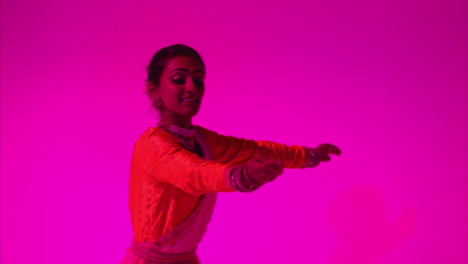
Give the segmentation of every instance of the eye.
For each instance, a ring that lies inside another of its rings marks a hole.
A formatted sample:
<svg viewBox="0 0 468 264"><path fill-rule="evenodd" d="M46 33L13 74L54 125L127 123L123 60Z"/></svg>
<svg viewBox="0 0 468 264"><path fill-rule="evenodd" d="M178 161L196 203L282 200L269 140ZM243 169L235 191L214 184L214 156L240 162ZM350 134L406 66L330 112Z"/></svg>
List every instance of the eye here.
<svg viewBox="0 0 468 264"><path fill-rule="evenodd" d="M178 85L182 85L185 84L186 80L187 79L183 76L175 76L172 80L172 82Z"/></svg>
<svg viewBox="0 0 468 264"><path fill-rule="evenodd" d="M203 80L199 80L195 79L194 82L194 84L198 87L203 87L204 85L204 84Z"/></svg>

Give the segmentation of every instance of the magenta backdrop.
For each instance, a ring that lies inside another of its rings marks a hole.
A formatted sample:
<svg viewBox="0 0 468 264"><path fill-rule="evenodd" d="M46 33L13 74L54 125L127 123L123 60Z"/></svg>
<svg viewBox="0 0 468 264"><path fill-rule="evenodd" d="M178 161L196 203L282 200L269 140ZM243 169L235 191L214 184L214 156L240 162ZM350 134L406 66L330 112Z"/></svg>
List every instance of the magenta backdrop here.
<svg viewBox="0 0 468 264"><path fill-rule="evenodd" d="M299 263L466 264L468 256L468 1L394 1L237 1L117 1L1 0L1 263L118 263L132 239L127 202L130 157L135 140L147 127L155 125L156 117L144 92L143 83L146 67L155 51L170 44L185 43L201 52L207 66L206 95L201 111L193 122L226 135L314 147L327 141L343 149L342 156L315 169L288 170L276 181L251 194L221 194L206 236L198 250L203 263Z"/></svg>

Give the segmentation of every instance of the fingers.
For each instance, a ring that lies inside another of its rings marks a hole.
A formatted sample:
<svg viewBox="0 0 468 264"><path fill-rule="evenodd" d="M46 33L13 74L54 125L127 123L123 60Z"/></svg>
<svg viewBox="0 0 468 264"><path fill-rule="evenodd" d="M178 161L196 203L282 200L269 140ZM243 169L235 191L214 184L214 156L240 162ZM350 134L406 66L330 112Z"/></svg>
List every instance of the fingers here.
<svg viewBox="0 0 468 264"><path fill-rule="evenodd" d="M270 174L275 176L275 177L283 173L284 166L283 165L281 161L278 161L270 160L264 163L265 167L265 168L269 175Z"/></svg>
<svg viewBox="0 0 468 264"><path fill-rule="evenodd" d="M283 173L283 167L281 162L276 161L272 160L269 160L264 163L263 163L261 168L260 169L259 167L258 176L264 182L268 182L272 181L278 176Z"/></svg>
<svg viewBox="0 0 468 264"><path fill-rule="evenodd" d="M330 154L339 155L337 156L341 155L341 150L337 147L333 145L327 144L329 145L328 152Z"/></svg>
<svg viewBox="0 0 468 264"><path fill-rule="evenodd" d="M333 145L326 143L323 144L319 145L319 147L317 147L317 150L321 149L320 150L327 153L328 154L341 155L341 150L337 147Z"/></svg>
<svg viewBox="0 0 468 264"><path fill-rule="evenodd" d="M319 154L320 158L320 161L324 161L325 162L330 160L332 158L328 155L330 154L337 155L339 156L342 153L340 149L337 147L333 145L326 143L319 145L316 149L316 150Z"/></svg>
<svg viewBox="0 0 468 264"><path fill-rule="evenodd" d="M280 161L270 160L260 153L250 160L247 165L247 173L252 181L257 182L261 184L272 181L278 176L283 173L284 164Z"/></svg>
<svg viewBox="0 0 468 264"><path fill-rule="evenodd" d="M331 158L329 155L325 154L324 155L320 154L320 161L325 162L326 162L332 159Z"/></svg>
<svg viewBox="0 0 468 264"><path fill-rule="evenodd" d="M256 163L262 167L274 169L278 169L282 170L284 167L284 166L283 162L278 160L278 161L268 159L265 155L261 154L257 154L251 161Z"/></svg>

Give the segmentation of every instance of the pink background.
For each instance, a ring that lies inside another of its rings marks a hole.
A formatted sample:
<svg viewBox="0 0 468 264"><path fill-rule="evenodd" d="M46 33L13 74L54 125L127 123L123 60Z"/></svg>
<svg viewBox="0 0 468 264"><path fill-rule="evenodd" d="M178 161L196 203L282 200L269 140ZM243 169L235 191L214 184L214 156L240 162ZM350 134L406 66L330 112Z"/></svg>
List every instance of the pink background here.
<svg viewBox="0 0 468 264"><path fill-rule="evenodd" d="M118 263L132 239L127 202L130 157L135 140L147 127L156 125L156 116L143 89L145 69L154 53L162 47L176 43L188 44L200 52L207 66L206 93L202 109L193 122L226 135L314 147L327 141L343 149L342 156L314 169L288 170L276 181L251 194L221 194L207 234L198 251L203 263L393 263L440 263L467 264L468 257L468 1L393 1L297 1L117 1L1 0L0 74L1 103L1 263Z"/></svg>

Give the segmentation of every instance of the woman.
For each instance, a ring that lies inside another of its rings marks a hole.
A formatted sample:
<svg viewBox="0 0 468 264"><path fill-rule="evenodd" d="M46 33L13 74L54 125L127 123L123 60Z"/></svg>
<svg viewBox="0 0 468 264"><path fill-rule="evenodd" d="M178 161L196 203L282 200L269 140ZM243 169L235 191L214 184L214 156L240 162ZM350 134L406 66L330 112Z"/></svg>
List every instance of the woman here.
<svg viewBox="0 0 468 264"><path fill-rule="evenodd" d="M173 45L157 51L148 68L147 91L153 105L160 113L160 121L156 127L148 129L136 142L131 165L130 190L130 208L134 237L132 245L122 263L178 263L190 264L199 263L196 253L196 248L207 228L216 199L216 192L251 192L268 182L272 181L283 172L283 168L296 168L315 167L322 161L330 160L329 154L340 155L341 151L333 145L323 144L315 149L298 146L289 146L266 141L254 141L222 136L214 132L192 124L192 118L199 110L204 94L205 67L199 54L191 48L184 45Z"/></svg>

